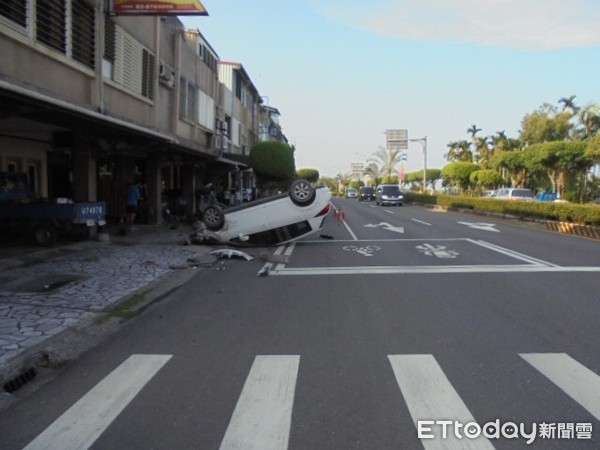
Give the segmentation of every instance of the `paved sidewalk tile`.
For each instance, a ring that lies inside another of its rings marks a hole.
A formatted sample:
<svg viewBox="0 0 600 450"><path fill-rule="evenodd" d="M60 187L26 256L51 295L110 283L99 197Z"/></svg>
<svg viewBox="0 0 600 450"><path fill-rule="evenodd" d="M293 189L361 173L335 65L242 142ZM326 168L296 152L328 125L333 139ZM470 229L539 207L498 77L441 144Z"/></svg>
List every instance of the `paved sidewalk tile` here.
<svg viewBox="0 0 600 450"><path fill-rule="evenodd" d="M9 255L10 264L4 265L0 282L0 369L12 359L83 320L141 289L153 281L183 265L190 259L207 254L209 250L204 247L182 245L191 230L186 227L176 230L169 230L165 227L141 226L133 234L124 237L111 235L108 243L87 241L65 251L39 252L35 257Z"/></svg>

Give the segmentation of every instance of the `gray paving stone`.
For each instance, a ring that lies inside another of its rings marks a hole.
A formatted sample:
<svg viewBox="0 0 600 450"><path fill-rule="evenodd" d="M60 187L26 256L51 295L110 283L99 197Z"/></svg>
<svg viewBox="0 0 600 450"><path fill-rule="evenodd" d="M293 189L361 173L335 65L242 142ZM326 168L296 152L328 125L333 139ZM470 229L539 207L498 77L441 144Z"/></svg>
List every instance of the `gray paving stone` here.
<svg viewBox="0 0 600 450"><path fill-rule="evenodd" d="M18 354L40 343L48 336L54 335L102 310L134 293L159 277L173 271L172 266L182 265L189 259L208 254L208 249L181 245L191 230L168 230L164 227L140 226L140 233L125 237L111 236L111 243L86 242L54 252L51 256L19 257L27 264L2 264L2 277L9 280L28 279L42 275L53 276L64 274L76 275L85 277L51 291L38 293L28 292L14 292L0 287L0 366ZM0 248L0 262L7 261L2 256ZM34 264L28 262L40 261Z"/></svg>

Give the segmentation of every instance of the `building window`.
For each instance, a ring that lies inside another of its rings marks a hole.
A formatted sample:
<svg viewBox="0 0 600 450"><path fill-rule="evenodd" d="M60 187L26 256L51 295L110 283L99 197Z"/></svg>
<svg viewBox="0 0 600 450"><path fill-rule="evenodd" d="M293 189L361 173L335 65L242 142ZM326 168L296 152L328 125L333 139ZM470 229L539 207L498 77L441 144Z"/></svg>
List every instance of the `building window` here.
<svg viewBox="0 0 600 450"><path fill-rule="evenodd" d="M197 87L194 85L188 82L187 91L187 104L186 117L190 120L196 122L197 98L197 92L196 94Z"/></svg>
<svg viewBox="0 0 600 450"><path fill-rule="evenodd" d="M66 6L64 0L38 0L36 12L36 37L38 41L62 53L66 53Z"/></svg>
<svg viewBox="0 0 600 450"><path fill-rule="evenodd" d="M198 116L198 94L199 90L197 86L193 84L183 77L181 77L179 89L180 93L179 114L180 119L184 119L196 123Z"/></svg>
<svg viewBox="0 0 600 450"><path fill-rule="evenodd" d="M95 38L94 34L95 26L95 16L93 7L82 1L72 3L72 56L72 58L91 68L95 68Z"/></svg>
<svg viewBox="0 0 600 450"><path fill-rule="evenodd" d="M152 100L154 99L155 63L155 58L153 54L148 51L144 49L142 59L142 95Z"/></svg>
<svg viewBox="0 0 600 450"><path fill-rule="evenodd" d="M87 1L81 0L0 0L0 15L17 25L23 28L26 33L31 36L38 42L92 69L95 67L95 40L96 26L94 6ZM35 11L35 17L31 11Z"/></svg>
<svg viewBox="0 0 600 450"><path fill-rule="evenodd" d="M102 71L104 77L110 79L114 79L114 67L116 56L116 26L114 22L107 17L105 17L104 26L104 51L102 63L103 64Z"/></svg>
<svg viewBox="0 0 600 450"><path fill-rule="evenodd" d="M212 72L217 73L217 58L213 54L207 45L199 41L198 46L198 55L201 60L207 65Z"/></svg>
<svg viewBox="0 0 600 450"><path fill-rule="evenodd" d="M114 63L108 61L106 51L103 60L103 69L106 77L112 68L113 81L137 94L152 100L154 99L154 83L156 75L155 70L155 56L131 35L119 26L115 26L114 53Z"/></svg>
<svg viewBox="0 0 600 450"><path fill-rule="evenodd" d="M20 26L26 29L27 23L27 6L28 0L0 0L0 15Z"/></svg>
<svg viewBox="0 0 600 450"><path fill-rule="evenodd" d="M179 99L179 115L180 119L186 118L187 104L187 80L182 77L180 78L179 89L180 94Z"/></svg>

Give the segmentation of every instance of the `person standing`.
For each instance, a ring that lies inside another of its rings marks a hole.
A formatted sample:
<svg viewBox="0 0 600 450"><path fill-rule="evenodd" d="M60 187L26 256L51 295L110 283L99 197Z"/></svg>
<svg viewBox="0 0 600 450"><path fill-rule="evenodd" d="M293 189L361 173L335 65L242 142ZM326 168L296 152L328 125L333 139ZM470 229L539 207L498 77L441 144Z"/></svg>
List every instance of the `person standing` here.
<svg viewBox="0 0 600 450"><path fill-rule="evenodd" d="M127 199L126 208L125 225L126 227L133 228L138 207L138 203L142 197L141 190L141 184L138 180L128 186L127 191Z"/></svg>

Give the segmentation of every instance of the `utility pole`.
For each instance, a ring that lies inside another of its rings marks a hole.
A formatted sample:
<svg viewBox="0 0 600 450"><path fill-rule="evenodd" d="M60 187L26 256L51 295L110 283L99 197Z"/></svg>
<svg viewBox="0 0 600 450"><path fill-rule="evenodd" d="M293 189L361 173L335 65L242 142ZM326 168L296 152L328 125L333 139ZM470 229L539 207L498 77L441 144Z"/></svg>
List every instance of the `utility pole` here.
<svg viewBox="0 0 600 450"><path fill-rule="evenodd" d="M426 169L427 171L427 136L416 139L408 139L408 130L388 130L385 132L386 136L386 147L389 149L396 149L403 150L408 149L408 142L417 142L421 144L423 153L423 181L422 190L424 194L426 192L427 178Z"/></svg>
<svg viewBox="0 0 600 450"><path fill-rule="evenodd" d="M427 176L426 172L427 168L427 136L422 137L424 138L414 139L410 139L407 141L412 142L418 142L421 144L423 153L423 182L422 187L423 193L426 193L427 180Z"/></svg>

